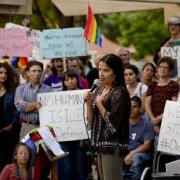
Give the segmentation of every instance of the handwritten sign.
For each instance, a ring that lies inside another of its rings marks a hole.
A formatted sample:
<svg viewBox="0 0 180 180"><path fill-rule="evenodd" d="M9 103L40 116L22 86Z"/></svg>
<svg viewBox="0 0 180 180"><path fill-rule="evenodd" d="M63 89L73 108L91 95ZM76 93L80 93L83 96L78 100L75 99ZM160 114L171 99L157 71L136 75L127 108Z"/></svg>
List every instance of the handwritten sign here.
<svg viewBox="0 0 180 180"><path fill-rule="evenodd" d="M42 103L42 107L41 107L39 112L40 116L40 126L43 127L47 125L49 125L53 127L57 136L57 140L60 141L70 141L74 140L87 139L87 134L83 118L83 94L88 90L75 90L71 91L54 92L48 93L42 93L38 94L38 100Z"/></svg>
<svg viewBox="0 0 180 180"><path fill-rule="evenodd" d="M40 36L41 32L37 30L29 30L28 33L28 38L30 42L31 42L33 47L32 52L32 59L37 60L43 59L42 58L42 51L40 47Z"/></svg>
<svg viewBox="0 0 180 180"><path fill-rule="evenodd" d="M168 101L166 101L166 103L163 115L161 127L160 132L157 149L160 151L169 153L173 154L177 154L180 155L180 102Z"/></svg>
<svg viewBox="0 0 180 180"><path fill-rule="evenodd" d="M26 30L14 29L0 29L0 56L16 56L27 57L31 55L32 53L32 46L30 42L29 42L27 37Z"/></svg>
<svg viewBox="0 0 180 180"><path fill-rule="evenodd" d="M166 56L171 57L174 61L174 69L172 74L172 78L175 78L180 77L180 46L175 46L173 47L162 47L161 50L161 57Z"/></svg>
<svg viewBox="0 0 180 180"><path fill-rule="evenodd" d="M43 57L45 58L49 58L68 57L83 56L87 55L87 43L84 37L83 36L84 31L83 28L67 28L65 29L61 29L43 30L43 32L41 34L40 40L40 44L42 51Z"/></svg>
<svg viewBox="0 0 180 180"><path fill-rule="evenodd" d="M24 26L13 23L6 23L5 28L8 29L21 29L26 30L28 39L31 42L32 46L32 59L34 60L38 60L42 59L42 53L40 47L40 33L42 33L38 30L30 29Z"/></svg>

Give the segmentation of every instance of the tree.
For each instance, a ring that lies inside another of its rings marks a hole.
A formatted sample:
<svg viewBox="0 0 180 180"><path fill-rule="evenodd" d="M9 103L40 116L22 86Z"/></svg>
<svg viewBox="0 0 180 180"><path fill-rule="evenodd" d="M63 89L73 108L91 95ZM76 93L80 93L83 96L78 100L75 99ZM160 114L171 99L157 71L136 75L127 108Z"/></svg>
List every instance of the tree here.
<svg viewBox="0 0 180 180"><path fill-rule="evenodd" d="M158 48L161 41L165 39L168 35L167 31L167 27L164 23L163 18L163 10L152 10L150 11L129 12L123 13L116 13L108 15L96 15L97 22L100 29L104 35L113 41L117 42L123 46L128 46L133 45L136 50L135 58L138 59L143 58L145 55L154 54ZM33 14L29 16L30 20L30 24L27 26L36 29L41 29L39 30L46 29L59 28L72 27L84 27L86 19L85 16L67 17L63 16L63 14L52 4L51 0L32 0ZM18 24L21 24L24 16L14 16L11 15L7 16L3 16L3 20L1 17L1 23L2 28L5 24L5 22L11 21Z"/></svg>
<svg viewBox="0 0 180 180"><path fill-rule="evenodd" d="M167 27L164 23L163 16L163 11L161 10L153 10L149 11L131 12L125 13L121 13L101 16L100 19L103 19L103 24L101 27L102 32L109 38L114 41L117 42L122 45L125 46L133 45L135 48L137 52L135 58L138 59L143 58L145 55L154 54L158 48L161 41L165 39L168 36Z"/></svg>

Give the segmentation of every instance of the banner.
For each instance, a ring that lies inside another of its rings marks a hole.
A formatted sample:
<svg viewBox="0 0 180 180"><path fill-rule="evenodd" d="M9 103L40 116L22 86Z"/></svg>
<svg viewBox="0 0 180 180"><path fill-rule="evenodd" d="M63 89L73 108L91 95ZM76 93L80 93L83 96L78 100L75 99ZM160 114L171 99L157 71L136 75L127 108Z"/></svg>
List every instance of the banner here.
<svg viewBox="0 0 180 180"><path fill-rule="evenodd" d="M83 28L67 28L65 29L59 29L43 30L41 34L40 41L40 46L42 50L43 59L44 58L51 58L66 57L85 56L88 54L87 47L87 43L84 37L83 36L84 31Z"/></svg>
<svg viewBox="0 0 180 180"><path fill-rule="evenodd" d="M27 37L26 30L14 29L0 29L0 56L12 56L27 57L31 55L32 55L32 46L30 42Z"/></svg>
<svg viewBox="0 0 180 180"><path fill-rule="evenodd" d="M53 127L58 141L71 141L75 140L88 139L87 134L84 122L83 115L83 110L86 106L86 104L83 108L84 99L83 98L83 94L89 90L85 89L87 90L82 90L64 91L60 92L42 93L38 94L38 101L40 101L42 105L42 106L39 111L40 121L40 127L44 127L44 126L48 125ZM85 115L86 117L86 113L85 111Z"/></svg>
<svg viewBox="0 0 180 180"><path fill-rule="evenodd" d="M163 115L159 138L158 143L158 148L157 146L158 151L160 151L178 155L180 155L180 102L168 101L166 101L166 103Z"/></svg>
<svg viewBox="0 0 180 180"><path fill-rule="evenodd" d="M42 55L40 47L40 35L41 31L28 28L21 25L16 24L12 23L6 23L5 28L6 29L22 29L27 31L27 36L29 41L31 42L32 46L32 59L34 60L38 60L42 59Z"/></svg>

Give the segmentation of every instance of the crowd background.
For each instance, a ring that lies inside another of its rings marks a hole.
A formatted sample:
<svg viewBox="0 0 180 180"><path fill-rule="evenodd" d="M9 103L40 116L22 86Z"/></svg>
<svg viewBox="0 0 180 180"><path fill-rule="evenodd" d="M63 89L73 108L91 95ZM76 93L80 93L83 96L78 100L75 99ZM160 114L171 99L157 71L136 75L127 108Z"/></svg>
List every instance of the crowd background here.
<svg viewBox="0 0 180 180"><path fill-rule="evenodd" d="M41 105L36 100L36 96L38 92L48 92L68 90L87 89L91 87L93 80L98 78L99 73L99 65L102 60L107 54L98 54L96 61L96 66L92 65L89 57L81 59L81 57L75 57L67 58L65 67L62 58L53 59L43 67L42 63L35 61L30 61L26 68L20 71L10 64L12 63L0 62L0 118L1 122L0 131L0 172L8 164L10 164L13 157L13 150L20 139L20 128L24 123L30 127L25 134L31 129L39 126L38 111ZM177 101L179 96L179 82L177 78L171 79L171 74L175 66L172 58L168 57L161 57L158 49L153 62L146 62L143 68L135 66L131 60L131 54L128 48L122 48L118 51L116 56L122 60L125 83L131 99L131 111L129 124L138 123L139 118L149 122L153 128L156 137L149 138L150 135L135 141L142 142L131 149L128 149L127 157L125 160L125 164L129 166L134 165L131 157L140 152L151 153L153 149L157 150L157 146L153 147L154 143L149 143L149 141L158 141L158 139L165 102L167 100ZM80 174L78 180L91 178L91 167L87 166L93 162L96 164L96 158L92 157L91 158L87 157L87 153L80 149L80 141L75 142L65 142L63 147L69 151L72 151L73 157L68 164L67 161L59 163L59 166L68 167L64 169L65 173L71 180L74 179ZM168 28L171 35L166 42L160 46L171 47L179 41L180 41L180 17L173 17L169 19ZM136 117L131 116L135 107L138 109ZM134 131L129 136L129 141L135 143L133 138ZM138 170L139 174L135 177L133 175L133 180L138 179L143 170ZM80 163L76 165L70 166L72 161ZM65 175L61 176L59 174L59 179L67 179ZM129 178L130 180L132 171L127 172ZM62 169L61 167L58 173L61 174ZM30 97L29 90L33 91ZM27 177L27 173L21 176ZM3 141L9 139L8 143ZM22 99L22 95L27 98ZM81 174L77 171L81 169ZM19 80L23 78L23 82ZM134 97L138 97L133 101ZM47 178L50 177L48 173ZM133 152L128 156L131 151ZM16 158L17 160L17 151L16 154ZM30 115L33 115L33 119ZM25 90L26 87L28 91Z"/></svg>

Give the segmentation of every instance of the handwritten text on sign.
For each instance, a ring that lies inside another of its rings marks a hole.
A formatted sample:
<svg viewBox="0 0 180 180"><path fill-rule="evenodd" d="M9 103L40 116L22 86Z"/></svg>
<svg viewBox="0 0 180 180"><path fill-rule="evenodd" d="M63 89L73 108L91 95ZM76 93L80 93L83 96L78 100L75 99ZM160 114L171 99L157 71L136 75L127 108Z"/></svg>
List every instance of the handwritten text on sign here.
<svg viewBox="0 0 180 180"><path fill-rule="evenodd" d="M159 138L158 143L158 150L161 151L174 154L179 154L180 156L180 102L168 101L166 101L166 103L163 115Z"/></svg>
<svg viewBox="0 0 180 180"><path fill-rule="evenodd" d="M0 56L17 56L26 57L31 55L32 53L32 45L28 39L26 34L26 30L14 29L0 29Z"/></svg>
<svg viewBox="0 0 180 180"><path fill-rule="evenodd" d="M167 56L172 58L174 61L174 71L173 69L174 73L174 77L176 77L178 75L179 78L180 76L180 46L176 46L172 47L162 47L161 50L161 57Z"/></svg>
<svg viewBox="0 0 180 180"><path fill-rule="evenodd" d="M5 28L8 29L22 29L27 31L27 36L29 41L31 42L32 46L32 59L37 60L42 59L42 56L40 46L40 34L41 32L37 30L30 29L24 26L12 23L6 23Z"/></svg>
<svg viewBox="0 0 180 180"><path fill-rule="evenodd" d="M76 90L72 91L66 91L58 92L46 93L42 93L38 94L38 100L42 103L42 107L41 107L39 112L40 116L40 126L42 127L48 125L52 126L54 129L57 136L58 141L70 141L74 140L87 139L87 134L83 118L83 94L88 90Z"/></svg>
<svg viewBox="0 0 180 180"><path fill-rule="evenodd" d="M43 57L46 58L51 58L66 57L83 56L87 55L87 43L84 37L83 36L84 31L83 28L67 28L65 29L59 29L45 30L41 33L40 44L42 51Z"/></svg>

